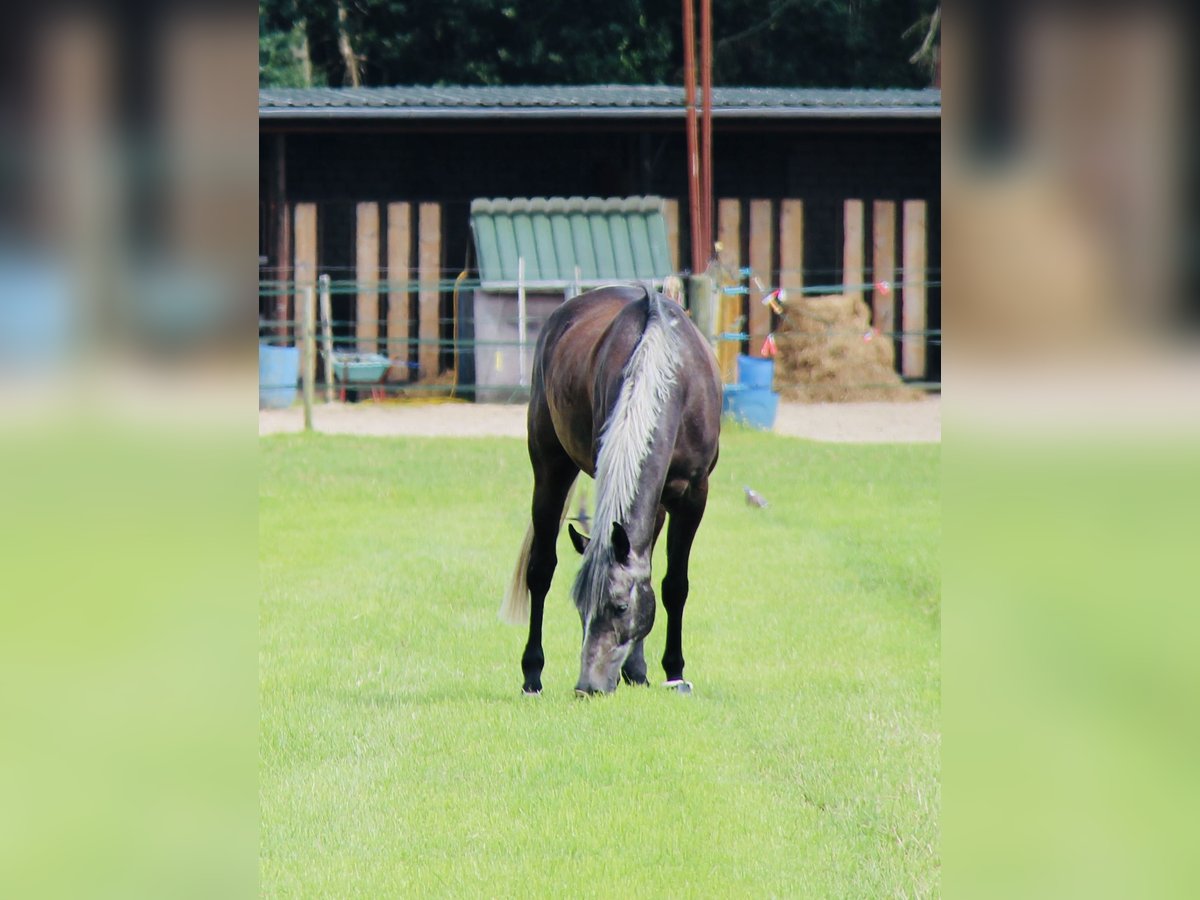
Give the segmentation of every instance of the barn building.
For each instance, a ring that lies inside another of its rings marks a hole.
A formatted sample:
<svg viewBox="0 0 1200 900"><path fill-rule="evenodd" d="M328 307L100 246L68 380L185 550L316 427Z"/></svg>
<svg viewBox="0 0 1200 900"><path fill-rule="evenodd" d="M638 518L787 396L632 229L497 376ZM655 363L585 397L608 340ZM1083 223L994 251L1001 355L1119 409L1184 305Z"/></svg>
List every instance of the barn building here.
<svg viewBox="0 0 1200 900"><path fill-rule="evenodd" d="M460 364L454 343L471 330L460 285L482 290L471 203L559 198L573 202L660 202L671 268L681 272L689 258L684 90L669 86L471 87L260 90L260 258L264 282L307 283L324 273L332 278L335 334L364 350L378 347L410 360L410 368L395 367L390 378L432 377ZM900 332L912 322L928 333L940 327L940 90L715 88L713 93L714 205L723 263L731 270L750 271L764 284L812 288L889 280L916 286L891 325ZM915 382L937 382L940 376L939 341L924 342L904 375ZM265 289L259 311L263 321L288 319L295 309ZM756 287L749 278L749 295L739 301L753 313Z"/></svg>

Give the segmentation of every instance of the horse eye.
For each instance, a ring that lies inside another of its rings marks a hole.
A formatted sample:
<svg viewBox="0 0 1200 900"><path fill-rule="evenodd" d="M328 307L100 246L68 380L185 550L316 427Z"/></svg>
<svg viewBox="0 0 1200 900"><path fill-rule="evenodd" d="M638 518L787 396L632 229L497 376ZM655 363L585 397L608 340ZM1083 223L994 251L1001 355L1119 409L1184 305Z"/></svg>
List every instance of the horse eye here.
<svg viewBox="0 0 1200 900"><path fill-rule="evenodd" d="M612 601L611 605L616 614L623 615L628 611L629 605L627 602Z"/></svg>

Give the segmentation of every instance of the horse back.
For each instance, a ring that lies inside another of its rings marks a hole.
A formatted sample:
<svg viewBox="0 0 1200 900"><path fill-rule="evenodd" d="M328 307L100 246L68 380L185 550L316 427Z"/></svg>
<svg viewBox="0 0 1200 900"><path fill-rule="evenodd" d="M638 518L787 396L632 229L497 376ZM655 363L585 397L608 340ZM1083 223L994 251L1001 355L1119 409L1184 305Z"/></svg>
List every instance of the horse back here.
<svg viewBox="0 0 1200 900"><path fill-rule="evenodd" d="M642 335L647 321L646 293L641 287L617 286L597 289L570 299L552 313L541 332L535 356L529 417L530 448L559 444L578 467L594 477L598 438L620 387L621 373ZM680 362L677 379L679 433L671 467L703 467L705 475L715 463L721 400L720 377L712 351L681 307L669 301L661 303L670 327L678 332Z"/></svg>

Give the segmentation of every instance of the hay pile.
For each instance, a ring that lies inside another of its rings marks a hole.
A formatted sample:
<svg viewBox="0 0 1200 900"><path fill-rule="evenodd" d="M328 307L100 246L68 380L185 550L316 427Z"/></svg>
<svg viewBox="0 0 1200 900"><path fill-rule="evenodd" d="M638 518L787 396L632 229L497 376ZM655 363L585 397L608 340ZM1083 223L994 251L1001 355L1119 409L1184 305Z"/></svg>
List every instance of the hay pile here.
<svg viewBox="0 0 1200 900"><path fill-rule="evenodd" d="M871 332L869 308L862 299L844 295L790 299L784 320L776 334L775 386L785 400L809 402L908 401L920 399L921 392L904 384L894 368L895 350L890 336Z"/></svg>

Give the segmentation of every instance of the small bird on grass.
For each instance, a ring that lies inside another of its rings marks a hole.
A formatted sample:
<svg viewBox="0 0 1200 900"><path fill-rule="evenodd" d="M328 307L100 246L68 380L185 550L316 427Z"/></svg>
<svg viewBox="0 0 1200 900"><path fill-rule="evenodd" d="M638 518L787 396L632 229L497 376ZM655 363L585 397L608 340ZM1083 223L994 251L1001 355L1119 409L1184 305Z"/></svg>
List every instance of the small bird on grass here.
<svg viewBox="0 0 1200 900"><path fill-rule="evenodd" d="M747 504L754 507L763 508L767 507L768 503L763 496L748 486L744 488Z"/></svg>

